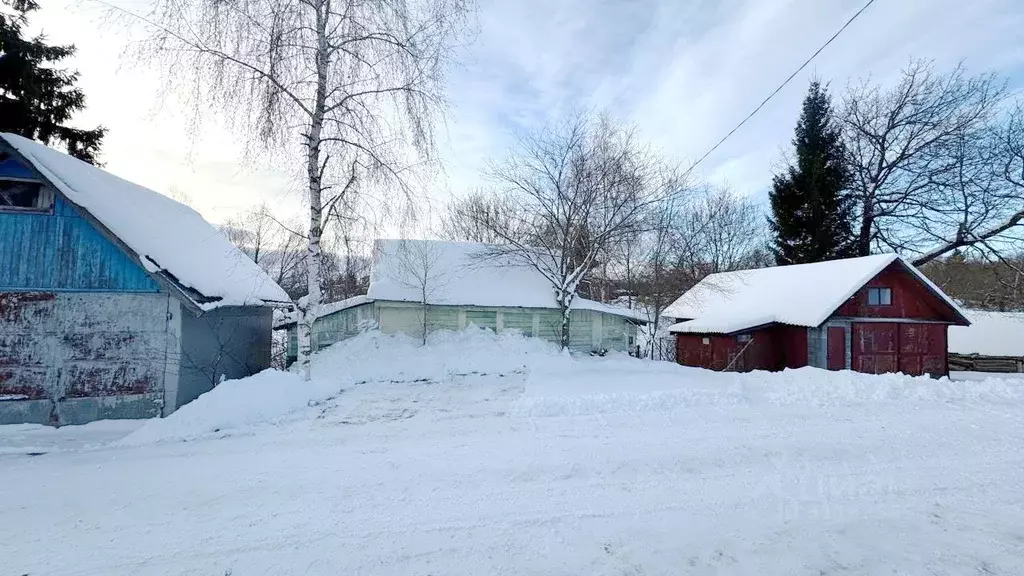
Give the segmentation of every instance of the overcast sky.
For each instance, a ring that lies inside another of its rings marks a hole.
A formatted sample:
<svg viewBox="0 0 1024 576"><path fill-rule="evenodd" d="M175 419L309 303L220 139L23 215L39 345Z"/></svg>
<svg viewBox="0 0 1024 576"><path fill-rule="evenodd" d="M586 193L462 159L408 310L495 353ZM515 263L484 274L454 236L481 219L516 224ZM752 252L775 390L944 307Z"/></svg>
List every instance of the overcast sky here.
<svg viewBox="0 0 1024 576"><path fill-rule="evenodd" d="M863 0L480 0L479 35L461 54L461 63L450 76L451 114L440 138L447 176L436 184L435 199L462 192L480 182L479 171L486 159L503 154L516 131L529 129L578 108L603 108L636 124L648 139L682 164L689 165L746 115L863 4ZM198 138L189 135L190 115L160 95L161 80L150 72L125 63L121 55L127 39L120 30L100 25L101 8L87 0L43 0L31 28L44 31L54 42L77 44L79 52L72 65L82 73L80 84L88 97L88 109L76 120L83 125L104 124L109 130L101 157L110 171L169 195L185 197L208 218L216 222L264 200L283 211L299 212L301 204L289 174L281 167L241 159L241 137L207 123ZM993 70L1009 78L1014 89L1024 86L1024 0L878 0L801 75L700 167L701 177L728 184L743 193L762 198L789 139L809 77L816 75L840 89L849 79L870 76L883 83L891 81L912 57L933 59L944 70L963 60L972 73ZM141 11L146 0L122 0L117 4Z"/></svg>

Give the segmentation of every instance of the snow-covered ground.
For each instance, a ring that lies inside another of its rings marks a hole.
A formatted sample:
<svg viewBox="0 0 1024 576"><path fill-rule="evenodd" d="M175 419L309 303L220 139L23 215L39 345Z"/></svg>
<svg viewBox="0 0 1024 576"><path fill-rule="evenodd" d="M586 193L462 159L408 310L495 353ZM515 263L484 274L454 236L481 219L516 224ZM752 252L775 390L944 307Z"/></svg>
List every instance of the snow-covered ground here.
<svg viewBox="0 0 1024 576"><path fill-rule="evenodd" d="M972 324L968 327L958 326L950 326L948 335L950 352L965 354L977 354L993 356L1024 356L1024 313L971 310L967 311Z"/></svg>
<svg viewBox="0 0 1024 576"><path fill-rule="evenodd" d="M503 335L450 335L423 349L407 339L368 334L326 350L315 360L313 385L273 372L221 386L164 421L92 424L81 428L0 427L0 573L41 575L496 574L1022 574L1024 564L1024 380L939 381L893 376L876 377L805 369L777 374L719 374L621 357L571 359L540 343Z"/></svg>

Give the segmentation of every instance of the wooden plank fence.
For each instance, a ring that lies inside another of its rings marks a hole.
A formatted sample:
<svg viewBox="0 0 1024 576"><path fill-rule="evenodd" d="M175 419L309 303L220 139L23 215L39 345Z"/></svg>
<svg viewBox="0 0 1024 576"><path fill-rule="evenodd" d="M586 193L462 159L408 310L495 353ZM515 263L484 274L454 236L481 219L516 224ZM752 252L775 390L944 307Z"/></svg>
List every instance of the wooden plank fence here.
<svg viewBox="0 0 1024 576"><path fill-rule="evenodd" d="M949 370L955 370L999 373L1024 373L1024 357L1006 356L990 356L975 354L964 354L948 353Z"/></svg>

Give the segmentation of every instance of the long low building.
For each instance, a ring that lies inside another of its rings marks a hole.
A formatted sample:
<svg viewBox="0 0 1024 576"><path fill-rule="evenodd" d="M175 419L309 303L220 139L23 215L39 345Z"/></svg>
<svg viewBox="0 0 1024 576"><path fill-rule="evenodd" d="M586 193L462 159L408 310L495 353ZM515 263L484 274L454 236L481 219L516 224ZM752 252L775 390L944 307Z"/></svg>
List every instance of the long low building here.
<svg viewBox="0 0 1024 576"><path fill-rule="evenodd" d="M379 328L382 333L403 333L416 337L439 330L458 330L473 325L497 331L516 330L527 336L540 338L556 343L560 341L561 317L550 283L534 268L483 257L488 247L482 244L425 240L379 240L375 245L368 294L321 306L312 334L314 351L351 337L370 328ZM637 326L646 323L644 317L632 310L576 296L570 312L570 350L580 353L633 350L636 344ZM297 355L295 318L291 316L278 323L276 328L289 330L288 357L291 362Z"/></svg>

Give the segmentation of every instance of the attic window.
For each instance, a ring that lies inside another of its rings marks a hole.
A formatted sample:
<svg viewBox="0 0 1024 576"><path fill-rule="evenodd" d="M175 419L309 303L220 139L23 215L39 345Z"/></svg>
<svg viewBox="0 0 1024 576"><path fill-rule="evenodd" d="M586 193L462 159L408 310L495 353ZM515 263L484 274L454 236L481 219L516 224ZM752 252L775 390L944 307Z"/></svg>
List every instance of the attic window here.
<svg viewBox="0 0 1024 576"><path fill-rule="evenodd" d="M0 211L49 211L53 204L53 194L39 182L35 181L18 179L0 179Z"/></svg>
<svg viewBox="0 0 1024 576"><path fill-rule="evenodd" d="M892 304L892 296L891 289L887 287L868 288L868 305L873 306L888 306Z"/></svg>

